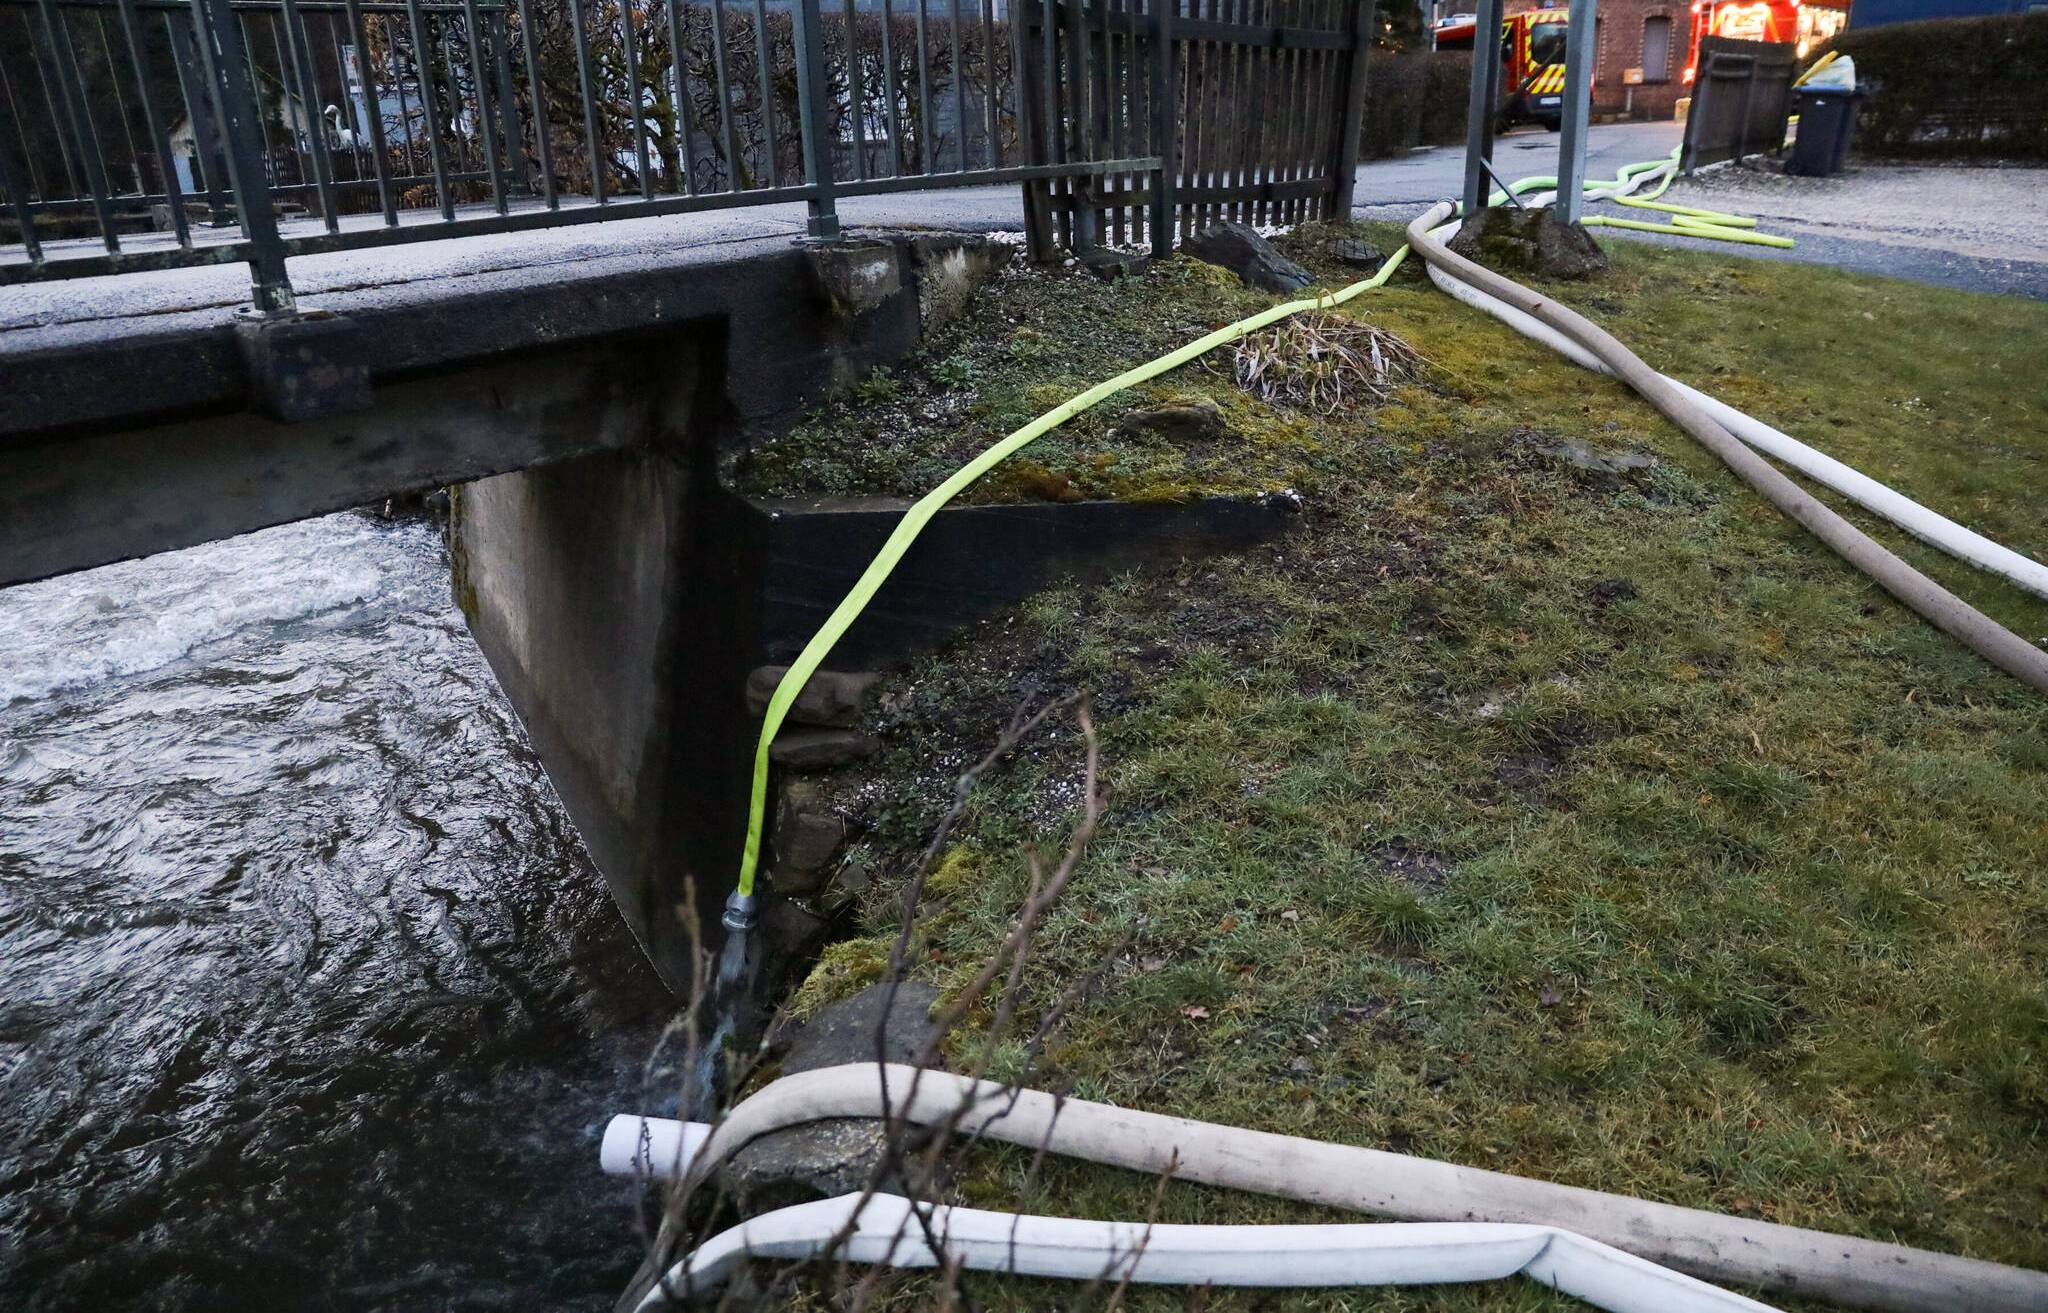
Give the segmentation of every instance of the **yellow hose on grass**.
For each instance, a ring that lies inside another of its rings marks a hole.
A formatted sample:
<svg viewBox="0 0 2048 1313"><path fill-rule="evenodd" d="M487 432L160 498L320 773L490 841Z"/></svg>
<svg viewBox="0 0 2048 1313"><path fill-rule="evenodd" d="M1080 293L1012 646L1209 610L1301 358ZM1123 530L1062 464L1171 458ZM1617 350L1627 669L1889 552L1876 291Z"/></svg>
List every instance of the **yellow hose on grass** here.
<svg viewBox="0 0 2048 1313"><path fill-rule="evenodd" d="M1331 308L1384 285L1403 263L1411 250L1405 244L1391 255L1374 275L1329 294L1284 302L1212 332L1177 349L1098 384L1027 423L980 454L915 503L905 513L865 571L793 661L768 702L755 752L745 840L735 895L752 898L764 835L770 750L791 705L834 647L865 609L933 517L983 475L1038 438L1121 391L1155 378L1222 346L1303 311ZM1594 217L1585 222L1719 240L1789 246L1791 240L1738 231L1744 220L1710 211L1671 207L1680 216L1670 225ZM1617 196L1621 203L1652 207L1676 174L1676 151L1668 159L1627 166L1617 176L1618 185L1655 168L1668 170L1658 187L1642 200ZM1555 178L1526 178L1513 185L1515 193L1555 185Z"/></svg>
<svg viewBox="0 0 2048 1313"><path fill-rule="evenodd" d="M769 701L756 748L746 836L736 892L751 897L759 861L765 817L770 748L792 703L835 645L858 618L933 516L983 475L1044 434L1120 392L1186 364L1209 351L1306 310L1332 308L1383 285L1404 262L1409 250L1405 245L1388 258L1373 276L1322 296L1286 301L1219 329L1177 349L1098 384L1027 423L979 455L911 506L871 563L790 666Z"/></svg>

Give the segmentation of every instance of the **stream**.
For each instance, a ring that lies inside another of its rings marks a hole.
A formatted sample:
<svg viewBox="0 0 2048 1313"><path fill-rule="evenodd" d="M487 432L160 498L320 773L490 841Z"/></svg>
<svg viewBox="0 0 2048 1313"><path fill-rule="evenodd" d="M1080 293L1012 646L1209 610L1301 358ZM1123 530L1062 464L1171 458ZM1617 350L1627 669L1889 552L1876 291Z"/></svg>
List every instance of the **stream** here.
<svg viewBox="0 0 2048 1313"><path fill-rule="evenodd" d="M640 1192L597 1171L596 1139L608 1114L660 1106L642 1071L669 1001L627 934L451 598L439 528L342 514L0 592L0 1134L0 1307L12 1309L608 1309L634 1268Z"/></svg>

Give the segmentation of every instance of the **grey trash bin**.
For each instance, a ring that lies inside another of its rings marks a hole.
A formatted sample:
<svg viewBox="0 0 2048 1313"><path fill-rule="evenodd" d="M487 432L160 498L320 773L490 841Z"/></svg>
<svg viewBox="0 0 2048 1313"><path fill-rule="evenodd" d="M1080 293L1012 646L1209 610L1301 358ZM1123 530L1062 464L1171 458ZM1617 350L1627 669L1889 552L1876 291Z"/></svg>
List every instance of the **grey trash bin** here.
<svg viewBox="0 0 2048 1313"><path fill-rule="evenodd" d="M1840 170L1845 163L1862 91L1831 88L1795 89L1794 100L1799 119L1793 153L1786 167L1788 173L1801 176L1829 176Z"/></svg>

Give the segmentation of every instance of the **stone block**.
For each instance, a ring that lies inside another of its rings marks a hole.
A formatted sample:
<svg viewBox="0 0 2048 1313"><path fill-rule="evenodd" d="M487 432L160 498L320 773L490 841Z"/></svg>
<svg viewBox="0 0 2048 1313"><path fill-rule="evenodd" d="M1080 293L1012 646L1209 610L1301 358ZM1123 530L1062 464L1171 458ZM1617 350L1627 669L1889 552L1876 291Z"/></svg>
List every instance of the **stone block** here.
<svg viewBox="0 0 2048 1313"><path fill-rule="evenodd" d="M794 724L834 728L849 728L856 724L864 711L879 681L877 672L815 671L788 710L787 721ZM755 715L765 714L769 702L787 671L788 666L762 666L750 672L746 686L748 710Z"/></svg>
<svg viewBox="0 0 2048 1313"><path fill-rule="evenodd" d="M1245 285L1276 293L1289 293L1301 290L1313 282L1313 275L1306 269L1282 255L1250 226L1239 221L1222 221L1203 228L1181 244L1183 253L1236 273Z"/></svg>

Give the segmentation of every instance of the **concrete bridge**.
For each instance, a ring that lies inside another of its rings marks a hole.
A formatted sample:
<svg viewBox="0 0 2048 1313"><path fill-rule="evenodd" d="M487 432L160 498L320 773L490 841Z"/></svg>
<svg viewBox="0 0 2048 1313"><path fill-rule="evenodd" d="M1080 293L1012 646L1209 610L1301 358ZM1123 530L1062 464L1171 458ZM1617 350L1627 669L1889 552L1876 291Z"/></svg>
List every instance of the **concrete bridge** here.
<svg viewBox="0 0 2048 1313"><path fill-rule="evenodd" d="M770 238L678 249L567 246L554 262L531 239L501 256L451 243L393 254L424 272L354 266L302 299L324 313L252 324L232 315L240 280L158 287L158 277L84 280L45 289L37 320L0 327L0 584L22 582L434 488L453 488L450 544L455 597L629 924L662 974L680 990L690 978L685 908L712 930L735 869L755 724L743 694L750 669L790 657L893 525L899 506L759 504L723 489L718 458L840 385L913 350L923 333L959 310L1013 247L985 236L886 234L823 246ZM1105 505L968 508L944 513L843 648L849 659L872 663L930 643L1071 570L1099 571L1266 536L1284 520L1288 507L1235 503L1187 508Z"/></svg>

